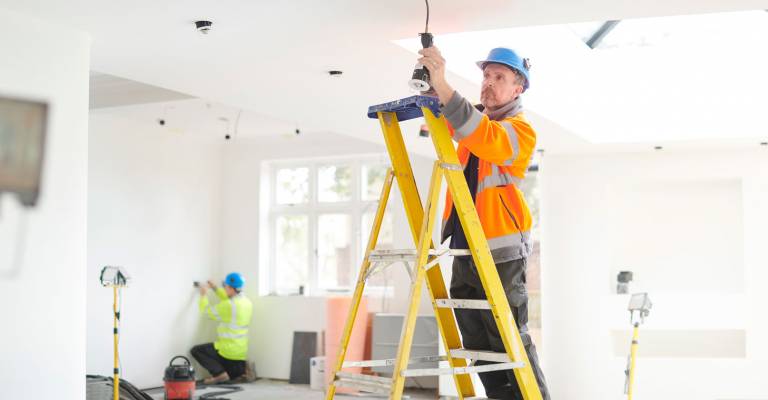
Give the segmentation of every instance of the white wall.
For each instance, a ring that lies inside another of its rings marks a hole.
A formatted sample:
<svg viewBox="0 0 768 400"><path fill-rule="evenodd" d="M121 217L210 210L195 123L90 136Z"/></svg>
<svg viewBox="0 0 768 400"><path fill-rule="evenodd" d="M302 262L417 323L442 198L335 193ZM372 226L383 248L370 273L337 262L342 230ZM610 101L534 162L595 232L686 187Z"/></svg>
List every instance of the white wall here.
<svg viewBox="0 0 768 400"><path fill-rule="evenodd" d="M240 138L226 144L224 154L222 256L220 274L233 270L242 271L249 281L246 293L256 302L256 311L251 334L250 356L255 360L259 376L288 380L293 331L306 330L321 331L325 329L325 302L323 297L270 297L258 298L258 271L261 255L260 248L260 205L261 168L265 160L282 159L296 159L313 157L352 156L356 154L387 153L383 146L329 133L310 133L299 136L286 136L255 138ZM391 195L395 243L395 247L403 248L413 247L399 192L395 190ZM387 301L387 312L404 312L410 283L406 273L400 269L393 273L394 296ZM432 164L430 160L419 156L411 155L414 171L422 198L426 195ZM369 300L370 312L382 311L381 298ZM423 297L421 305L422 312L431 313L431 305ZM370 134L377 134L375 126Z"/></svg>
<svg viewBox="0 0 768 400"><path fill-rule="evenodd" d="M636 399L736 399L767 395L763 383L766 372L768 319L765 315L768 250L765 244L768 209L768 150L755 145L755 149L598 155L545 155L540 170L542 209L542 299L544 368L554 398L581 398L620 399L623 388L629 325L626 296L614 295L616 273L623 268L636 272L632 291L648 291L655 306L641 331L636 390Z"/></svg>
<svg viewBox="0 0 768 400"><path fill-rule="evenodd" d="M50 106L42 194L38 207L28 212L20 209L15 199L5 196L0 197L0 300L3 312L0 334L0 381L4 398L29 398L32 387L36 398L84 399L85 349L85 289L87 180L89 38L84 34L16 14L0 10L0 48L4 49L0 62L0 94L46 100ZM20 271L9 273L17 245L23 258ZM26 219L26 232L19 238L16 227Z"/></svg>
<svg viewBox="0 0 768 400"><path fill-rule="evenodd" d="M220 279L214 272L219 262L221 147L222 141L217 138L178 133L158 126L153 119L140 120L131 116L131 107L93 110L90 120L89 170L88 271L86 278L88 292L87 367L89 373L108 375L112 367L111 315L112 291L99 285L99 270L106 265L125 266L134 280L123 292L121 352L124 378L141 387L161 386L164 368L173 355L186 354L191 346L214 339L213 323L201 318L197 305L198 293L192 286L193 280Z"/></svg>

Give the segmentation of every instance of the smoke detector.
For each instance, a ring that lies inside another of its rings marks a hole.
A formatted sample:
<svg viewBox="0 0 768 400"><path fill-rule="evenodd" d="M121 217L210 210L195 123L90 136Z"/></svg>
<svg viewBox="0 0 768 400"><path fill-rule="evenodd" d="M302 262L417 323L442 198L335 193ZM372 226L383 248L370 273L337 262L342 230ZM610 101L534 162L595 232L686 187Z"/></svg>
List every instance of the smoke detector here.
<svg viewBox="0 0 768 400"><path fill-rule="evenodd" d="M202 20L198 20L200 21L195 21L196 28L200 33L204 34L208 34L211 29L212 25L212 21Z"/></svg>

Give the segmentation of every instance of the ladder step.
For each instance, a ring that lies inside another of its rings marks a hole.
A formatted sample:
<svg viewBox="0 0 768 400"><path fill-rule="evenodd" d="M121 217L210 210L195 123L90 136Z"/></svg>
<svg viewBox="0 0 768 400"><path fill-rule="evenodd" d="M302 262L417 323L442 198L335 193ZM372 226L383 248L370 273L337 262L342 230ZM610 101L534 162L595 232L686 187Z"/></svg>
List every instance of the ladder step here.
<svg viewBox="0 0 768 400"><path fill-rule="evenodd" d="M514 369L523 367L525 363L519 362L506 362L504 363L490 364L478 366L473 366L449 368L410 369L402 371L402 376L407 377L445 375L456 375L476 373Z"/></svg>
<svg viewBox="0 0 768 400"><path fill-rule="evenodd" d="M341 387L346 387L374 393L389 393L392 383L392 379L390 378L344 372L337 372L334 384Z"/></svg>
<svg viewBox="0 0 768 400"><path fill-rule="evenodd" d="M372 262L389 261L415 261L417 256L417 249L377 249L370 252L368 259ZM460 256L466 256L471 255L470 250L464 249L430 249L429 254L431 256L441 256L445 255Z"/></svg>
<svg viewBox="0 0 768 400"><path fill-rule="evenodd" d="M450 350L451 357L455 358L459 358L477 360L496 362L504 363L512 361L507 353L484 351L475 350L459 349Z"/></svg>
<svg viewBox="0 0 768 400"><path fill-rule="evenodd" d="M490 310L490 305L487 300L454 299L435 299L438 308L470 309L483 309Z"/></svg>
<svg viewBox="0 0 768 400"><path fill-rule="evenodd" d="M344 362L342 368L361 367L381 367L394 366L396 359L381 359L379 360L348 361ZM411 364L426 363L431 362L446 361L448 357L436 355L434 356L430 356L414 357L409 359L407 363Z"/></svg>

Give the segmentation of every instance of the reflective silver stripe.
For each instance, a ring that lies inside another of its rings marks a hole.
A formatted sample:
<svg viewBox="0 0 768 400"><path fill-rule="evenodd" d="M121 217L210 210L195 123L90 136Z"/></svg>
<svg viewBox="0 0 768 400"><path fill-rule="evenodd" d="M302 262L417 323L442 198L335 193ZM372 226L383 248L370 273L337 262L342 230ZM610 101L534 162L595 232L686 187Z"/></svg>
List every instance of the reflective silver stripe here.
<svg viewBox="0 0 768 400"><path fill-rule="evenodd" d="M497 249L510 246L519 246L523 242L528 242L530 239L530 231L526 231L521 233L514 233L493 238L487 240L489 246L491 250Z"/></svg>
<svg viewBox="0 0 768 400"><path fill-rule="evenodd" d="M244 337L247 333L248 326L244 326L237 324L237 308L236 303L234 298L228 300L231 305L231 311L230 322L222 322L218 325L222 329L239 330L246 330L246 333L240 335L237 337ZM219 336L224 337L231 337L223 335L236 335L231 333L219 333Z"/></svg>
<svg viewBox="0 0 768 400"><path fill-rule="evenodd" d="M519 186L523 179L514 176L508 173L499 173L497 165L492 165L492 174L484 178L479 182L476 190L476 194L480 193L484 190L490 187L505 186L510 184L514 184Z"/></svg>
<svg viewBox="0 0 768 400"><path fill-rule="evenodd" d="M223 338L232 339L236 339L243 338L247 337L247 334L240 334L222 333L218 333L218 337Z"/></svg>
<svg viewBox="0 0 768 400"><path fill-rule="evenodd" d="M229 324L230 329L237 330L246 330L250 327L247 325L239 325L237 322L237 311L235 299L239 298L243 295L239 293L236 297L231 300L232 302L232 310L233 316Z"/></svg>
<svg viewBox="0 0 768 400"><path fill-rule="evenodd" d="M470 115L469 118L465 123L458 127L455 127L454 140L460 141L473 133L477 128L482 120L484 114L474 109Z"/></svg>
<svg viewBox="0 0 768 400"><path fill-rule="evenodd" d="M506 131L513 149L514 153L510 159L504 161L503 165L508 166L512 164L518 156L520 152L519 147L519 143L518 136L515 129L511 123L507 121L502 121L501 124Z"/></svg>
<svg viewBox="0 0 768 400"><path fill-rule="evenodd" d="M229 299L231 306L231 312L230 319L229 323L232 324L237 322L237 308L234 299Z"/></svg>

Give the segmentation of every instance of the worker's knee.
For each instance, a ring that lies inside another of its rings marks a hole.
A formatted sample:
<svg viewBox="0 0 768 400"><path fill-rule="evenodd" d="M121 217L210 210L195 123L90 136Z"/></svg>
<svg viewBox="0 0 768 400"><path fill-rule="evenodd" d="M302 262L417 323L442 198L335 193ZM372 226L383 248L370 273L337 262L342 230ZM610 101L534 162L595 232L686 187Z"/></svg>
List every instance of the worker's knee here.
<svg viewBox="0 0 768 400"><path fill-rule="evenodd" d="M506 295L508 299L510 306L514 308L520 308L524 306L527 306L528 296L527 290L525 284L522 282L514 282L509 285L506 289Z"/></svg>

